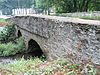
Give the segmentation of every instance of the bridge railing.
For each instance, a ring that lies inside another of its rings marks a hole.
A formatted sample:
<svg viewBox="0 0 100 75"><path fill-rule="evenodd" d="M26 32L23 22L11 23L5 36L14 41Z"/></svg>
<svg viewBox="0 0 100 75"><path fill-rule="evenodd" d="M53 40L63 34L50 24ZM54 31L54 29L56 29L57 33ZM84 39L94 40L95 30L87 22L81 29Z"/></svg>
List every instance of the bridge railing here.
<svg viewBox="0 0 100 75"><path fill-rule="evenodd" d="M34 9L30 8L16 8L18 9L13 9L12 11L12 15L24 15L31 14L35 14L36 12Z"/></svg>

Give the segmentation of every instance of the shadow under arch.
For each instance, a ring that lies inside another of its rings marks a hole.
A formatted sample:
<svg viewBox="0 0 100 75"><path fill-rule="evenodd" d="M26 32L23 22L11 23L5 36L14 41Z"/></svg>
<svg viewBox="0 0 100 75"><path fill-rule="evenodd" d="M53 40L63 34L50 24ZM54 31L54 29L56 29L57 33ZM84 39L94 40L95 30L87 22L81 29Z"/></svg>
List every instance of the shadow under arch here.
<svg viewBox="0 0 100 75"><path fill-rule="evenodd" d="M43 54L42 50L36 41L32 39L30 39L28 43L28 50L32 57L41 57Z"/></svg>
<svg viewBox="0 0 100 75"><path fill-rule="evenodd" d="M23 36L22 35L22 34L20 30L18 30L17 36L18 38Z"/></svg>

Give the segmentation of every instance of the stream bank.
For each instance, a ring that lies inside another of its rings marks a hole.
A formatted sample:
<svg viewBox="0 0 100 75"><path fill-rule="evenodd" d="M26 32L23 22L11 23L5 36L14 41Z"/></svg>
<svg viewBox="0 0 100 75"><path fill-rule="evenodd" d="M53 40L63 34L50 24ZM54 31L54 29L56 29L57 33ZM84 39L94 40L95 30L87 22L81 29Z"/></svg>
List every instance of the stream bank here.
<svg viewBox="0 0 100 75"><path fill-rule="evenodd" d="M23 58L26 59L31 58L35 58L33 57L32 56L30 53L19 53L17 54L5 57L3 56L0 57L0 63L5 64L10 63Z"/></svg>

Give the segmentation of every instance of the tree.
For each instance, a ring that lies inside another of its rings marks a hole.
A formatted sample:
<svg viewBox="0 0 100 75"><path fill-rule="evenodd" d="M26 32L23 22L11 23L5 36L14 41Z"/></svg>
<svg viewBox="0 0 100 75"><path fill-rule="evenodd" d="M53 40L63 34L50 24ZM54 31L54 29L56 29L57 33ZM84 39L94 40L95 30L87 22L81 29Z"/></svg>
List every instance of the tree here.
<svg viewBox="0 0 100 75"><path fill-rule="evenodd" d="M100 11L100 0L92 0L89 6L89 10L96 11Z"/></svg>
<svg viewBox="0 0 100 75"><path fill-rule="evenodd" d="M88 11L95 10L93 11L100 10L99 7L100 9L100 0L52 0L54 1L53 6L55 6L56 12L62 12L60 13L64 12L62 13L67 12L77 12Z"/></svg>
<svg viewBox="0 0 100 75"><path fill-rule="evenodd" d="M53 7L54 9L55 7L56 12L59 13L73 12L77 12L90 11L100 11L100 0L0 0L0 9L3 11L5 11L5 14L10 14L12 9L21 8L32 8L30 7L34 8L40 12L41 12L45 11L45 15L47 10L49 15L49 9Z"/></svg>
<svg viewBox="0 0 100 75"><path fill-rule="evenodd" d="M21 8L31 8L31 7L33 4L33 0L0 0L0 8L3 12L3 14L11 14L12 13L12 9Z"/></svg>
<svg viewBox="0 0 100 75"><path fill-rule="evenodd" d="M52 1L54 0L35 0L35 6L33 8L41 10L41 12L45 11L45 14L47 14L46 12L47 10L49 15L49 8L52 7Z"/></svg>

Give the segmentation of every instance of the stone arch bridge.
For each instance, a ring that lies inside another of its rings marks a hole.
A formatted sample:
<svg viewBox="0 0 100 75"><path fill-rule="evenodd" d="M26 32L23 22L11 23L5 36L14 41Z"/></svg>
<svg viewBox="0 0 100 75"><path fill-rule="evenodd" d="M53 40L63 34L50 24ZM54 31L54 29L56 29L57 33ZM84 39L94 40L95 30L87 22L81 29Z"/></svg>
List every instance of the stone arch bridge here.
<svg viewBox="0 0 100 75"><path fill-rule="evenodd" d="M75 18L60 17L54 16L35 15L33 15L22 16L22 15L20 16L17 16L13 17L10 19L16 26L16 36L20 37L21 36L25 37L25 41L26 47L27 48L31 47L36 55L41 55L43 53L45 54L47 59L49 60L56 59L61 59L66 58L64 59L69 59L75 62L81 63L81 61L78 61L83 59L87 60L91 59L92 60L94 64L99 64L100 66L100 21L94 20L86 20ZM41 52L40 50L41 48Z"/></svg>

